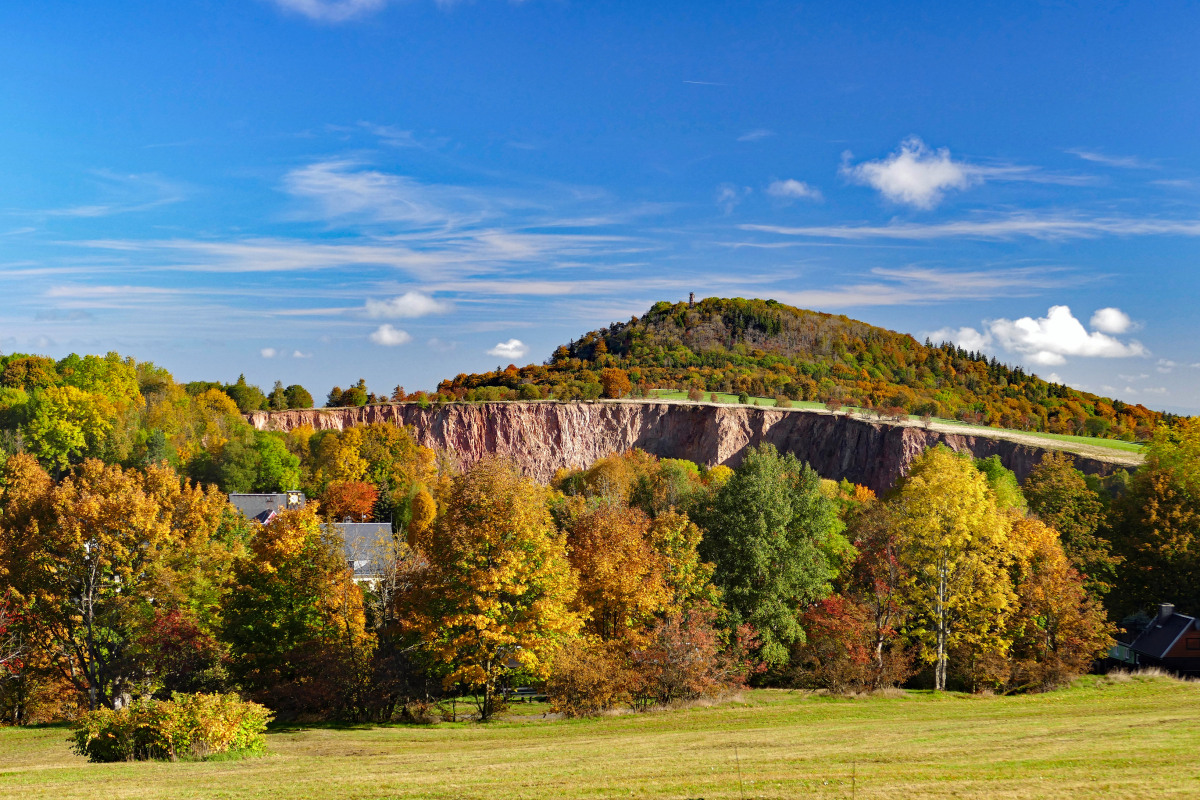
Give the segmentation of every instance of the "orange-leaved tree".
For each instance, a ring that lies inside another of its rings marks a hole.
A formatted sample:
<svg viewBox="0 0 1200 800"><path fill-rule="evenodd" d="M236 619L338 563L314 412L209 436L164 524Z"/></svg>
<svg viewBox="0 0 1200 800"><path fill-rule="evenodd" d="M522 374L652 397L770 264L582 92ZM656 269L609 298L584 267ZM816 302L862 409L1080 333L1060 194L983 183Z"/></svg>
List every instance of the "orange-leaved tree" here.
<svg viewBox="0 0 1200 800"><path fill-rule="evenodd" d="M448 686L461 683L478 691L480 719L490 719L502 704L500 680L514 670L538 677L547 676L549 664L559 644L577 634L582 623L571 607L577 584L567 559L564 537L556 529L547 508L546 490L521 475L515 464L489 457L455 479L446 498L446 511L419 542L428 563L416 590L403 596L401 616L407 628L419 635L431 654L448 668L444 681Z"/></svg>

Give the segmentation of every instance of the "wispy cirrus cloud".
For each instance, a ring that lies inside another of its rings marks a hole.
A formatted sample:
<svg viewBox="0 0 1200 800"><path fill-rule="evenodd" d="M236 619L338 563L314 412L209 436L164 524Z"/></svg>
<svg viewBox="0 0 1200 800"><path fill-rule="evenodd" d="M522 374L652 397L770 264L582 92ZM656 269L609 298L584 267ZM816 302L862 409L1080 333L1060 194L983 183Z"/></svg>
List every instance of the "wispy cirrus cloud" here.
<svg viewBox="0 0 1200 800"><path fill-rule="evenodd" d="M1145 160L1136 156L1113 156L1093 150L1079 149L1068 149L1067 153L1074 155L1087 162L1096 163L1106 166L1128 169L1159 169L1158 165L1153 162Z"/></svg>
<svg viewBox="0 0 1200 800"><path fill-rule="evenodd" d="M796 306L810 308L832 308L913 305L923 305L990 298L999 295L1016 296L1037 294L1048 288L1056 288L1078 282L1079 277L1065 270L1045 267L1025 267L1003 270L971 270L961 271L916 267L899 268L877 268L870 270L868 277L832 287L795 291L766 289L770 297Z"/></svg>
<svg viewBox="0 0 1200 800"><path fill-rule="evenodd" d="M1019 213L990 219L971 219L937 223L892 223L885 225L786 226L755 224L741 224L740 229L788 236L839 239L845 240L888 239L916 241L955 238L989 240L1004 240L1022 237L1049 240L1092 238L1108 235L1121 236L1177 235L1184 236L1200 236L1200 219L1178 219L1123 217L1092 217Z"/></svg>
<svg viewBox="0 0 1200 800"><path fill-rule="evenodd" d="M381 10L389 0L270 0L278 7L288 12L298 14L319 22L343 22Z"/></svg>
<svg viewBox="0 0 1200 800"><path fill-rule="evenodd" d="M748 131L736 138L738 142L754 142L775 136L775 131L763 128Z"/></svg>
<svg viewBox="0 0 1200 800"><path fill-rule="evenodd" d="M122 174L107 170L92 170L90 178L100 199L96 202L43 210L36 213L54 217L96 218L150 210L187 200L188 190L183 184L168 179L156 173Z"/></svg>

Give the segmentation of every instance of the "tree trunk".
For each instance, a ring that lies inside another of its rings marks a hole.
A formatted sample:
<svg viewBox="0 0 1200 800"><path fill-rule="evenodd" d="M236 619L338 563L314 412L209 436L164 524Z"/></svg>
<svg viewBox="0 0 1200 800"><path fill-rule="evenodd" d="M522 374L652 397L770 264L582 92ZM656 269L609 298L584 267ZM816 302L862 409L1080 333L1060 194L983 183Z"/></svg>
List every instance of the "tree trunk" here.
<svg viewBox="0 0 1200 800"><path fill-rule="evenodd" d="M947 640L947 612L946 605L947 583L946 566L943 560L938 563L938 583L936 607L937 627L937 657L935 673L935 691L944 691L946 684L947 660L946 648Z"/></svg>

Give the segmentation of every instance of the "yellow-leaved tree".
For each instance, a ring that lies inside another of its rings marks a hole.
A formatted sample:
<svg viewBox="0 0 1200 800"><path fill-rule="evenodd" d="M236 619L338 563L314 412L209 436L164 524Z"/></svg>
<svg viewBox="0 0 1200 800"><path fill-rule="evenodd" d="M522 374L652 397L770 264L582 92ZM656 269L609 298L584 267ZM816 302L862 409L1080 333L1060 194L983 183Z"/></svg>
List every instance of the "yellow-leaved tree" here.
<svg viewBox="0 0 1200 800"><path fill-rule="evenodd" d="M1015 598L1008 570L1012 557L1008 540L1010 523L998 511L985 477L969 459L940 446L928 450L914 461L896 499L897 553L906 573L904 592L912 615L909 631L921 647L923 657L935 665L935 689L945 690L949 655L953 650L974 659L1005 652L1005 618Z"/></svg>
<svg viewBox="0 0 1200 800"><path fill-rule="evenodd" d="M419 577L415 591L403 595L400 616L406 628L418 634L433 656L447 666L446 685L461 683L478 691L480 719L489 719L502 705L500 680L513 670L544 678L557 646L578 634L582 620L570 609L576 590L576 580L568 562L564 537L556 530L547 507L547 491L520 474L515 464L489 457L454 480L445 499L446 511L419 541L427 564Z"/></svg>

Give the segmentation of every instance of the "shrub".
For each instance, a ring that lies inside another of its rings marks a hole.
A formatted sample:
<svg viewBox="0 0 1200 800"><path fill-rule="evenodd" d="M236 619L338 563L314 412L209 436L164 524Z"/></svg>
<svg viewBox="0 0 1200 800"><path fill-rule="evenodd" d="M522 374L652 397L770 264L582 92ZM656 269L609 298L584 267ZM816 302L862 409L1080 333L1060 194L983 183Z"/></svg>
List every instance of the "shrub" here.
<svg viewBox="0 0 1200 800"><path fill-rule="evenodd" d="M272 715L266 708L256 703L244 701L234 694L175 694L171 701L137 701L119 710L103 709L87 713L79 721L72 732L73 750L94 762L106 762L157 759L176 761L181 758L206 758L223 753L260 754L265 748L264 730Z"/></svg>
<svg viewBox="0 0 1200 800"><path fill-rule="evenodd" d="M784 395L780 394L775 396L775 406L778 408L789 408L793 407L793 403L791 399Z"/></svg>
<svg viewBox="0 0 1200 800"><path fill-rule="evenodd" d="M703 400L703 392L698 388L693 387L688 390L687 395L688 400L694 402L699 402Z"/></svg>
<svg viewBox="0 0 1200 800"><path fill-rule="evenodd" d="M555 711L567 717L593 716L610 709L629 702L636 677L629 669L618 645L588 640L578 640L563 647L555 657L552 675L545 688Z"/></svg>

